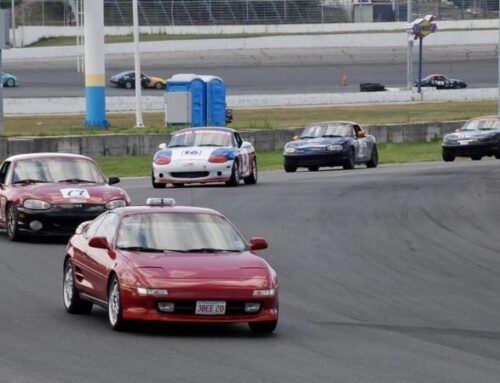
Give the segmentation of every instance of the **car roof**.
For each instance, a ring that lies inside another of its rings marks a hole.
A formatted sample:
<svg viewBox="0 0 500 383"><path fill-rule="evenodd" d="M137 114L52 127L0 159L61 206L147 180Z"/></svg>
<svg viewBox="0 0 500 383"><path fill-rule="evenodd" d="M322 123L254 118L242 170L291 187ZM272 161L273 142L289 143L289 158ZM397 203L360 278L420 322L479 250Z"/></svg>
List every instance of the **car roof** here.
<svg viewBox="0 0 500 383"><path fill-rule="evenodd" d="M174 214L178 213L185 214L210 214L215 215L222 216L222 214L215 210L207 208L200 207L184 206L159 206L137 205L132 206L128 206L114 209L112 211L122 216L128 215L139 214L161 213L170 214Z"/></svg>
<svg viewBox="0 0 500 383"><path fill-rule="evenodd" d="M470 121L475 120L490 120L494 119L496 120L500 119L500 116L494 115L484 115L486 116L481 116L475 117L470 119Z"/></svg>
<svg viewBox="0 0 500 383"><path fill-rule="evenodd" d="M95 162L94 160L89 157L83 155L67 153L45 152L40 153L33 153L13 155L6 159L6 161L13 161L30 159L49 158L72 158L88 160Z"/></svg>
<svg viewBox="0 0 500 383"><path fill-rule="evenodd" d="M205 127L195 127L185 128L178 131L172 134L174 135L178 133L187 131L196 130L217 130L229 132L233 133L237 131L233 129L225 127L214 127L209 126Z"/></svg>
<svg viewBox="0 0 500 383"><path fill-rule="evenodd" d="M353 121L341 120L333 120L331 121L325 121L313 123L308 125L307 127L318 125L327 124L343 124L358 125L359 127L359 124Z"/></svg>

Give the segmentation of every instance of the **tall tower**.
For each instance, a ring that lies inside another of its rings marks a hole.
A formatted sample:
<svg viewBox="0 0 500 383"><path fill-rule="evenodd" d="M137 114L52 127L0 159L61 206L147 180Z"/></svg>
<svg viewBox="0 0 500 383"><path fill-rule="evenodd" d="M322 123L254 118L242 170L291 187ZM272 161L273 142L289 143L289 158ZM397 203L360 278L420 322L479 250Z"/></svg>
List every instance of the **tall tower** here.
<svg viewBox="0 0 500 383"><path fill-rule="evenodd" d="M104 24L104 0L84 0L84 41L85 63L85 85L86 107L86 117L84 125L89 128L108 128L110 124L106 118L105 109L105 79Z"/></svg>

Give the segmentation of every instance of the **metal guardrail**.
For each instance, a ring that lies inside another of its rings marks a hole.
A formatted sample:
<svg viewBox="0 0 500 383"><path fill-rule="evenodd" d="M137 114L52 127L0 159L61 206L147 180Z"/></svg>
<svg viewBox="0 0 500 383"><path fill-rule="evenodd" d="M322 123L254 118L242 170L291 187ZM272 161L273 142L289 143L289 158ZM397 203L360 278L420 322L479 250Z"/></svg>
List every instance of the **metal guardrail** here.
<svg viewBox="0 0 500 383"><path fill-rule="evenodd" d="M140 25L149 26L214 25L290 24L307 24L326 23L406 21L407 0L138 0ZM412 19L428 14L433 14L440 20L485 19L498 18L498 0L412 0ZM78 12L75 0L16 0L15 7L16 26L37 25L47 26L76 25ZM132 0L104 0L105 22L106 26L132 26ZM13 0L0 0L0 7L10 9Z"/></svg>

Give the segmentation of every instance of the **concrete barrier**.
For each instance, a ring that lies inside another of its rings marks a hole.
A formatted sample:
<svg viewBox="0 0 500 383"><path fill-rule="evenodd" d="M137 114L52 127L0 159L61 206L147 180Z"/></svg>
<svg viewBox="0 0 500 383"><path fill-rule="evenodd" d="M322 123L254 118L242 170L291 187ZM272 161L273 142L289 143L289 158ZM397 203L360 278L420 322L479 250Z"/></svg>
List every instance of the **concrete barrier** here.
<svg viewBox="0 0 500 383"><path fill-rule="evenodd" d="M159 143L168 142L170 134L157 134L115 134L45 137L16 137L0 139L0 158L6 158L12 155L26 153L53 152L62 152L87 155L91 157L120 156L134 156L151 155L157 150ZM396 143L429 141L441 138L445 133L450 132L461 126L463 122L455 121L451 122L437 122L405 124L362 126L366 131L376 137L378 143ZM239 131L244 139L249 141L260 151L281 150L286 143L292 139L293 135L301 132L301 127L283 129L244 131Z"/></svg>

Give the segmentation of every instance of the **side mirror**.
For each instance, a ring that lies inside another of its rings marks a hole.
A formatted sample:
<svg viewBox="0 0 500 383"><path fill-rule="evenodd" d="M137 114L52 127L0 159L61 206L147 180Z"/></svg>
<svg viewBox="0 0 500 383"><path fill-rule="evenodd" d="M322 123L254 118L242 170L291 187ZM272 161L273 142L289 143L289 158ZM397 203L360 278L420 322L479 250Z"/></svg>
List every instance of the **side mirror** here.
<svg viewBox="0 0 500 383"><path fill-rule="evenodd" d="M264 238L258 237L252 237L249 243L249 246L250 250L261 250L266 249L268 248L268 244L266 240Z"/></svg>
<svg viewBox="0 0 500 383"><path fill-rule="evenodd" d="M108 183L109 185L116 184L120 182L120 178L116 176L113 176L109 177Z"/></svg>
<svg viewBox="0 0 500 383"><path fill-rule="evenodd" d="M92 238L91 238L88 244L90 247L102 249L109 249L109 246L106 238L104 237L94 237Z"/></svg>
<svg viewBox="0 0 500 383"><path fill-rule="evenodd" d="M157 147L161 150L163 150L167 148L167 147L166 143L162 143Z"/></svg>
<svg viewBox="0 0 500 383"><path fill-rule="evenodd" d="M241 149L248 149L252 148L252 144L250 142L246 141L244 141L241 146Z"/></svg>
<svg viewBox="0 0 500 383"><path fill-rule="evenodd" d="M75 231L75 234L79 235L83 233L85 231L92 221L85 221L78 225L78 226Z"/></svg>
<svg viewBox="0 0 500 383"><path fill-rule="evenodd" d="M298 135L294 135L292 139L294 141L300 140L299 139L300 137Z"/></svg>

